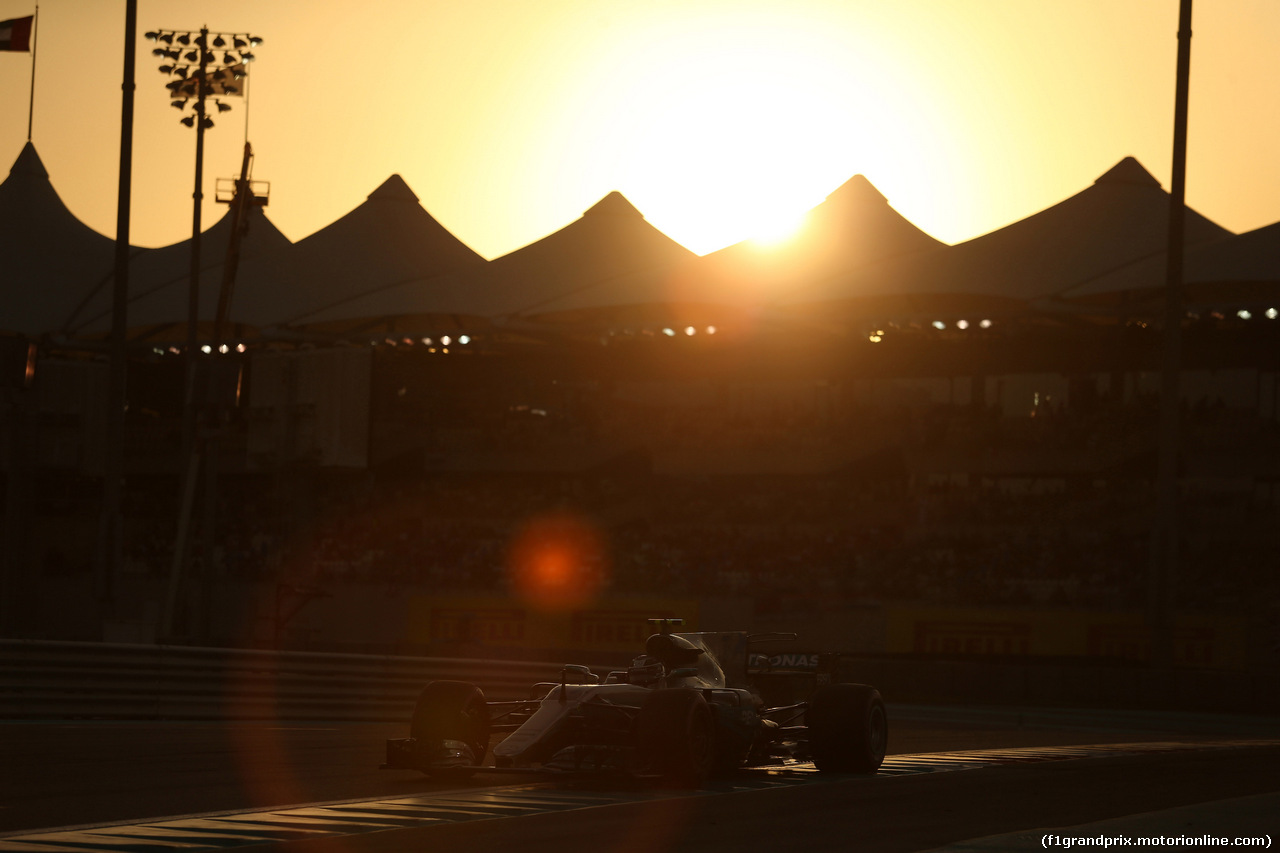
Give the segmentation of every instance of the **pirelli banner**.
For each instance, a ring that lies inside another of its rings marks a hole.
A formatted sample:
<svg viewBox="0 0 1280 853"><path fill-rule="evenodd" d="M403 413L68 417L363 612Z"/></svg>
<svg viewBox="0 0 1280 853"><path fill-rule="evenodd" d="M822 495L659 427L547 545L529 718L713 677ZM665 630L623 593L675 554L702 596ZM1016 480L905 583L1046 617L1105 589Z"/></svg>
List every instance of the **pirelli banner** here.
<svg viewBox="0 0 1280 853"><path fill-rule="evenodd" d="M698 604L693 599L635 599L599 600L585 607L564 611L549 611L530 606L518 600L495 597L421 597L409 601L408 640L441 649L456 647L460 649L572 649L588 651L639 653L645 640L653 631L647 619L663 617L681 617L685 620L683 630L698 631Z"/></svg>
<svg viewBox="0 0 1280 853"><path fill-rule="evenodd" d="M886 609L886 650L891 653L951 656L1070 656L1145 662L1151 658L1151 633L1140 613L1055 610L904 607ZM1175 664L1180 666L1236 669L1247 667L1247 625L1244 620L1227 617L1187 616L1176 620L1173 633Z"/></svg>

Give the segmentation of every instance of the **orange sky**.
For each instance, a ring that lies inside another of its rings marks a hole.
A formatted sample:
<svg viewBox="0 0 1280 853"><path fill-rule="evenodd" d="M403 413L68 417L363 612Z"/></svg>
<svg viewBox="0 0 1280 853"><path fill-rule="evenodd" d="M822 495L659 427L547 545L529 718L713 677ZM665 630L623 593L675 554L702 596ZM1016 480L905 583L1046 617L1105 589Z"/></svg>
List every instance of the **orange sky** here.
<svg viewBox="0 0 1280 853"><path fill-rule="evenodd" d="M361 4L324 0L139 1L139 30L200 27L252 32L266 39L253 66L249 136L258 154L255 177L271 182L270 218L295 241L346 213L392 173L401 173L434 217L486 258L504 254L563 226L611 190L620 190L659 228L698 253L778 229L856 173L864 173L908 219L945 242L960 242L1017 220L1077 192L1125 155L1134 155L1168 188L1178 0L788 0L784 3L736 0L382 0ZM1267 0L1201 0L1194 18L1188 173L1188 203L1229 229L1242 232L1280 219L1280 4ZM33 139L69 209L100 232L114 235L124 0L42 0ZM132 242L153 247L189 237L195 137L169 105L150 42L139 41ZM30 61L26 54L1 53L0 161L6 169L25 144ZM206 136L206 226L223 212L212 200L213 178L237 172L245 128L244 105L237 101ZM0 19L30 14L35 0L0 0Z"/></svg>

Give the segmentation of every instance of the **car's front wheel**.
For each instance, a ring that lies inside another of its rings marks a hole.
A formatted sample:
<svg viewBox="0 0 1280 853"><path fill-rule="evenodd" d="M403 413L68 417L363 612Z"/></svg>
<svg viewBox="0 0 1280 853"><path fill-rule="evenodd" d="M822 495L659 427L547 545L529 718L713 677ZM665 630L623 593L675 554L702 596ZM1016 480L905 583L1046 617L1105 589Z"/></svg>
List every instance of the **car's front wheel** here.
<svg viewBox="0 0 1280 853"><path fill-rule="evenodd" d="M710 775L714 759L714 730L710 708L699 691L685 688L657 689L645 699L636 720L636 753L640 772L657 776L661 784L683 788L699 788Z"/></svg>
<svg viewBox="0 0 1280 853"><path fill-rule="evenodd" d="M475 684L455 681L434 681L427 684L419 696L410 723L410 735L422 760L421 770L432 777L463 779L473 774L468 768L482 764L486 755L490 733L489 715L483 692Z"/></svg>

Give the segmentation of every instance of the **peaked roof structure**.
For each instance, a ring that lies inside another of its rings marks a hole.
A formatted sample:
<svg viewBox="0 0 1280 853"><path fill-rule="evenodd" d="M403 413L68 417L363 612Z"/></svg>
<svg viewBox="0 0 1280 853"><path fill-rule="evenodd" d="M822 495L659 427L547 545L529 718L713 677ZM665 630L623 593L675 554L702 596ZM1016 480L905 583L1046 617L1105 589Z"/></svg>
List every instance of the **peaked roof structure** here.
<svg viewBox="0 0 1280 853"><path fill-rule="evenodd" d="M416 312L434 296L452 305L439 304L440 310L462 310L458 302L460 282L470 282L487 262L440 224L419 203L419 199L399 175L392 175L351 212L296 244L296 268L300 285L290 314L279 318L293 324Z"/></svg>
<svg viewBox="0 0 1280 853"><path fill-rule="evenodd" d="M610 325L726 325L756 314L761 306L803 293L824 279L881 259L941 249L944 245L902 217L863 175L855 175L808 213L802 228L793 239L773 247L746 240L699 258L685 258L676 264L629 273L574 292L544 304L540 311L568 320Z"/></svg>
<svg viewBox="0 0 1280 853"><path fill-rule="evenodd" d="M544 238L490 262L483 311L491 315L534 315L589 291L595 300L614 301L613 284L627 279L652 274L665 275L665 271L696 258L693 253L653 227L623 195L614 190L590 208L578 220Z"/></svg>
<svg viewBox="0 0 1280 853"><path fill-rule="evenodd" d="M274 324L291 312L297 286L292 263L293 245L258 208L250 208L247 230L242 239L228 318L234 326L226 331L237 338ZM131 339L154 341L185 341L188 315L191 239L156 249L137 251L130 265L128 323ZM215 320L232 226L229 213L201 234L201 262L198 314L201 324L210 326ZM111 324L111 287L109 281L67 317L65 328L70 335L92 337L108 332Z"/></svg>
<svg viewBox="0 0 1280 853"><path fill-rule="evenodd" d="M34 336L57 331L67 314L95 288L101 286L113 274L115 241L84 225L67 209L50 182L46 170L32 142L27 142L0 188L0 255L5 273L0 277L0 330Z"/></svg>
<svg viewBox="0 0 1280 853"><path fill-rule="evenodd" d="M1141 259L1165 252L1170 196L1134 158L1126 157L1098 178L1090 187L1051 207L1005 227L941 251L893 260L828 283L825 298L835 298L900 294L966 294L1028 301L1052 296ZM1188 246L1229 238L1230 232L1188 208L1185 233Z"/></svg>
<svg viewBox="0 0 1280 853"><path fill-rule="evenodd" d="M1188 247L1184 254L1183 278L1187 300L1192 304L1199 302L1238 304L1266 303L1267 307L1275 307L1280 298L1280 221L1230 238ZM1131 306L1144 300L1159 299L1166 283L1167 259L1163 253L1146 258L1070 289L1059 295L1062 301L1089 304L1125 303Z"/></svg>
<svg viewBox="0 0 1280 853"><path fill-rule="evenodd" d="M714 296L736 302L802 301L814 297L823 282L876 262L943 249L946 245L921 230L891 207L885 196L861 173L850 178L807 214L804 224L793 238L776 246L763 245L753 240L743 241L705 256L698 270L701 286Z"/></svg>

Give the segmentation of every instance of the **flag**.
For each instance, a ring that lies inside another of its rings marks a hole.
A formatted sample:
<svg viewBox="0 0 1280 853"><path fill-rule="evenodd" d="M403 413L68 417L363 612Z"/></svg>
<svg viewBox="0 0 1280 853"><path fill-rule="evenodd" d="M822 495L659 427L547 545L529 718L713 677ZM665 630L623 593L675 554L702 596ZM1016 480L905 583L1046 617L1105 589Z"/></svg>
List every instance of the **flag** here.
<svg viewBox="0 0 1280 853"><path fill-rule="evenodd" d="M13 51L30 52L30 39L34 15L26 17L0 21L0 51Z"/></svg>

